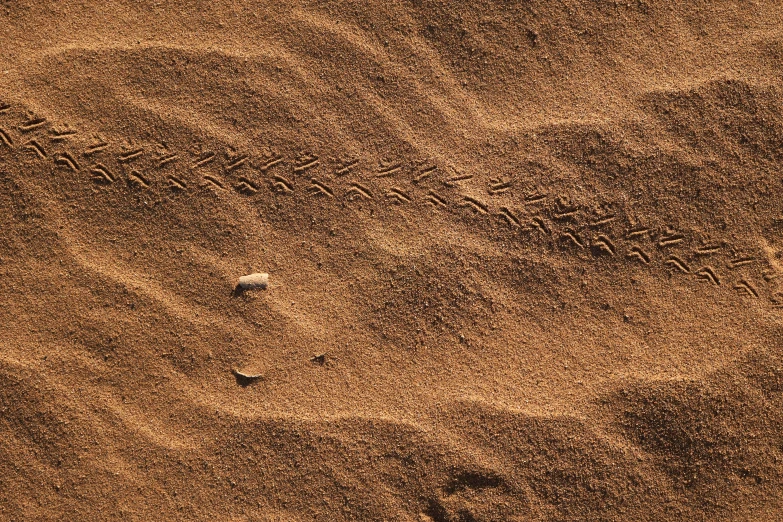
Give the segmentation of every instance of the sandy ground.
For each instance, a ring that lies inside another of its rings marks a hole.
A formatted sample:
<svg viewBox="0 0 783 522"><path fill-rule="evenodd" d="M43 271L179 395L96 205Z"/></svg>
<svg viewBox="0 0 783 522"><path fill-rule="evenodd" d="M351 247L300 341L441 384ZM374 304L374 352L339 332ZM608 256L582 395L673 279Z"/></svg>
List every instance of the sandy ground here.
<svg viewBox="0 0 783 522"><path fill-rule="evenodd" d="M261 2L27 1L0 2L0 520L399 520L403 521L718 520L778 521L783 517L783 130L783 29L780 2L548 1ZM238 277L256 271L271 274L267 290L238 291ZM234 372L259 376L248 383Z"/></svg>

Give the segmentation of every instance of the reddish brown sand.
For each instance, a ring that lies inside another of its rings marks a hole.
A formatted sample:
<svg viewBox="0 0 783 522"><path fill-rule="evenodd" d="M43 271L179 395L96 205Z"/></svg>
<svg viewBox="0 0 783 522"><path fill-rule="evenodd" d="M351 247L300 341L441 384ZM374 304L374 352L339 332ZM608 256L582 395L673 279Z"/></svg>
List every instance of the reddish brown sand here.
<svg viewBox="0 0 783 522"><path fill-rule="evenodd" d="M783 515L783 267L783 9L777 1L570 0L518 2L194 2L5 0L0 12L0 520L400 520L404 521L715 520L780 521ZM268 290L235 290L239 275L269 272Z"/></svg>

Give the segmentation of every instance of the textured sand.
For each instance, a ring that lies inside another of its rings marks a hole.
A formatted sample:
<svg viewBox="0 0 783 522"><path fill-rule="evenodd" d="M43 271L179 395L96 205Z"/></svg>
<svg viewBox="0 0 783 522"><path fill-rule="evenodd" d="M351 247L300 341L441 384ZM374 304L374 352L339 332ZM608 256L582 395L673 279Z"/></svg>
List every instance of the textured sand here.
<svg viewBox="0 0 783 522"><path fill-rule="evenodd" d="M722 520L775 521L783 518L783 106L783 29L780 2L548 1L514 2L123 2L21 0L0 2L0 520L374 520L443 521ZM240 275L269 272L267 290L236 289Z"/></svg>

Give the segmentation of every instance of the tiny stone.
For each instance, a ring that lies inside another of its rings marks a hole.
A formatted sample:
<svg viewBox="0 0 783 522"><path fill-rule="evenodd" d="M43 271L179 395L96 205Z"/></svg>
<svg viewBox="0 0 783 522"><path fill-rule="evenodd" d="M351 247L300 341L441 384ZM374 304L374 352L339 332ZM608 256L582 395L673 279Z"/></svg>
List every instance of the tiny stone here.
<svg viewBox="0 0 783 522"><path fill-rule="evenodd" d="M243 289L266 289L268 285L268 281L269 275L266 273L256 273L244 276L239 278L239 286Z"/></svg>

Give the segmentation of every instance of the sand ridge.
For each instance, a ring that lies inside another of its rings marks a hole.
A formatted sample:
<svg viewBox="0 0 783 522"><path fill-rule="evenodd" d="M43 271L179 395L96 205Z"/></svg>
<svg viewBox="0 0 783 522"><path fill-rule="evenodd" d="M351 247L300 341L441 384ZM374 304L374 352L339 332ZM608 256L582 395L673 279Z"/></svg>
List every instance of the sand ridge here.
<svg viewBox="0 0 783 522"><path fill-rule="evenodd" d="M777 520L780 512L783 405L781 326L781 56L780 11L775 3L692 2L676 6L661 2L416 2L392 3L21 2L1 5L3 54L0 67L0 518L10 520L200 519L271 520ZM259 271L271 274L267 290L236 291L238 277ZM236 370L259 378L241 384Z"/></svg>

